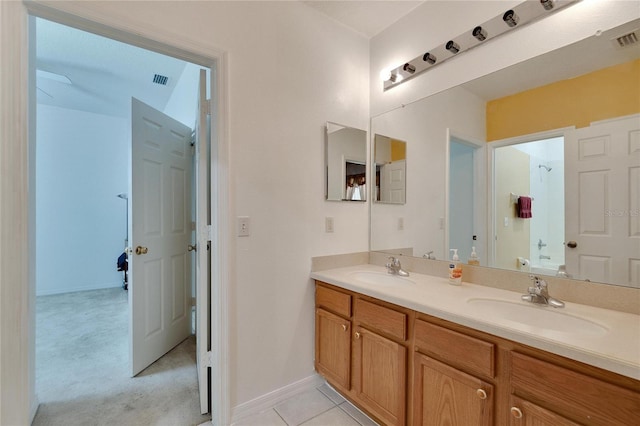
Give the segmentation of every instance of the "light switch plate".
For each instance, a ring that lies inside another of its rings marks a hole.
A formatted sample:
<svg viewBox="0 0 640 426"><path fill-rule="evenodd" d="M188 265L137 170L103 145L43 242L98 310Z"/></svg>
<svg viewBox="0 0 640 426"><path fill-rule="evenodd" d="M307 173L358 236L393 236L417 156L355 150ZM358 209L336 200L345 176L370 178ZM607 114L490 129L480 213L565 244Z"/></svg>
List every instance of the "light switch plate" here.
<svg viewBox="0 0 640 426"><path fill-rule="evenodd" d="M238 236L240 237L249 236L250 234L250 218L247 216L239 216L238 219Z"/></svg>
<svg viewBox="0 0 640 426"><path fill-rule="evenodd" d="M333 233L334 231L334 218L332 217L325 217L325 232L328 233Z"/></svg>

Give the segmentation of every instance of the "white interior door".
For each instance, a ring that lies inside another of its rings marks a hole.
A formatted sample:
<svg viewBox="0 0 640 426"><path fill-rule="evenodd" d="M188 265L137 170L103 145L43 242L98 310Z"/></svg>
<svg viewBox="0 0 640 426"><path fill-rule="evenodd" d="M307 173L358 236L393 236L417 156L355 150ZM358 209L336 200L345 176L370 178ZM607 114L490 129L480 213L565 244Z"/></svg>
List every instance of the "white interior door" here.
<svg viewBox="0 0 640 426"><path fill-rule="evenodd" d="M568 134L565 143L566 190L565 199L566 228L565 253L567 272L575 278L640 287L640 115L594 123L590 127L578 129Z"/></svg>
<svg viewBox="0 0 640 426"><path fill-rule="evenodd" d="M131 219L131 239L129 299L130 319L130 354L131 376L136 375L190 335L191 329L191 315L190 260L188 249L191 231L190 198L191 151L190 143L191 129L132 97L132 110Z"/></svg>
<svg viewBox="0 0 640 426"><path fill-rule="evenodd" d="M209 249L210 239L209 233L210 217L208 206L209 194L208 164L210 139L210 127L207 113L206 78L206 70L200 70L199 83L198 109L196 127L196 219L197 241L196 282L196 320L197 368L201 413L206 413L210 411L209 402L210 352L210 317L209 313L210 299L210 256L211 250Z"/></svg>
<svg viewBox="0 0 640 426"><path fill-rule="evenodd" d="M381 201L390 203L405 204L406 184L406 160L399 160L383 165L381 168L380 185L381 197Z"/></svg>

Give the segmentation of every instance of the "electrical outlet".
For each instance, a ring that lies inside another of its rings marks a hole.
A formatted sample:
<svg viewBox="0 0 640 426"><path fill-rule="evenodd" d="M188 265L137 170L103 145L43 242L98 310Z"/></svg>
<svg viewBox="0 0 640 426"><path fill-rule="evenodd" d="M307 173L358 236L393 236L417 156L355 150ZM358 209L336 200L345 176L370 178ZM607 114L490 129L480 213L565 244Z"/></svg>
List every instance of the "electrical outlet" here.
<svg viewBox="0 0 640 426"><path fill-rule="evenodd" d="M439 228L440 230L444 230L445 226L445 221L444 217L440 217L439 220Z"/></svg>
<svg viewBox="0 0 640 426"><path fill-rule="evenodd" d="M325 232L328 233L333 233L334 231L334 218L332 217L326 217L325 220Z"/></svg>
<svg viewBox="0 0 640 426"><path fill-rule="evenodd" d="M240 237L249 236L250 234L250 218L247 216L239 216L238 219L238 236Z"/></svg>
<svg viewBox="0 0 640 426"><path fill-rule="evenodd" d="M398 218L398 230L404 230L404 219L405 218L402 217Z"/></svg>

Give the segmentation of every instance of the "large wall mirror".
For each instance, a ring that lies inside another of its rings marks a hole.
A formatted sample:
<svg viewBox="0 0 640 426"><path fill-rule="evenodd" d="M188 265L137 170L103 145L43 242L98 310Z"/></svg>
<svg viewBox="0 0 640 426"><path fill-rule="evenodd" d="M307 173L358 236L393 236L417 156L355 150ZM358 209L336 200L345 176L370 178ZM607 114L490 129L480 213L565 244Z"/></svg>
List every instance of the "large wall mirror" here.
<svg viewBox="0 0 640 426"><path fill-rule="evenodd" d="M366 179L367 135L366 131L327 121L325 137L325 163L326 177L325 198L330 201L366 201L367 194L366 189Z"/></svg>
<svg viewBox="0 0 640 426"><path fill-rule="evenodd" d="M395 205L373 203L371 207L371 250L446 260L451 247L459 249L461 259L466 262L472 246L476 247L482 266L561 276L640 288L640 42L623 48L615 44L617 38L640 28L640 19L622 26L374 117L371 122L371 134L386 135L405 142L412 166L406 170L406 203Z"/></svg>

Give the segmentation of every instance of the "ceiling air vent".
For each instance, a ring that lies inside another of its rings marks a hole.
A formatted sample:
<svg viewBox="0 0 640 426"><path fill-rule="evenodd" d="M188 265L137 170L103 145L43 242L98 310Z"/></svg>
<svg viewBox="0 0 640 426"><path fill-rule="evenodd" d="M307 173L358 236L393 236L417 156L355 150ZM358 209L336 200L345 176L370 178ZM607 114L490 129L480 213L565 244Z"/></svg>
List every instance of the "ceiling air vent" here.
<svg viewBox="0 0 640 426"><path fill-rule="evenodd" d="M163 75L155 74L153 79L153 83L154 83L162 85L167 85L168 79L168 77Z"/></svg>
<svg viewBox="0 0 640 426"><path fill-rule="evenodd" d="M639 40L639 35L640 30L635 30L631 32L618 37L611 40L618 48L622 48L637 44Z"/></svg>

